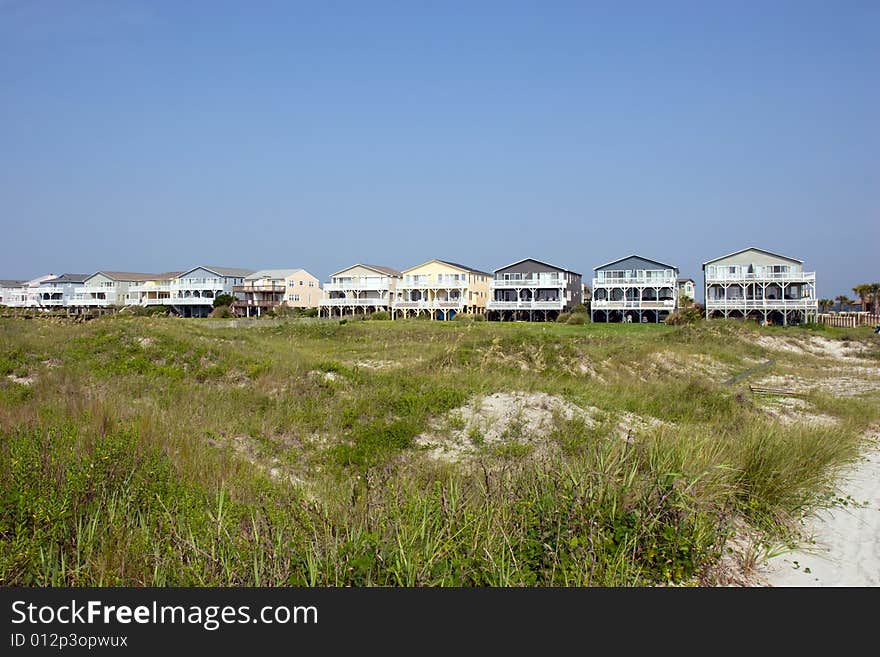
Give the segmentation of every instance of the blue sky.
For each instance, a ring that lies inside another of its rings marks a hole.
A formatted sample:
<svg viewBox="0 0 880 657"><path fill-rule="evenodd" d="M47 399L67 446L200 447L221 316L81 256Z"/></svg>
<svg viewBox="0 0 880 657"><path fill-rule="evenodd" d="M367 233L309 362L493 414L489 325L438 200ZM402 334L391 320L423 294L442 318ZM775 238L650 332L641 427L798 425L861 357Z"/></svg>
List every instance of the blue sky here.
<svg viewBox="0 0 880 657"><path fill-rule="evenodd" d="M489 270L530 255L587 273L598 265L633 252L679 265L683 274L699 279L701 261L753 244L800 258L818 274L819 295L834 296L880 276L880 2L259 2L212 2L0 0L0 278L107 269L162 272L200 263L250 267L306 267L321 278L357 260L403 268L437 256Z"/></svg>

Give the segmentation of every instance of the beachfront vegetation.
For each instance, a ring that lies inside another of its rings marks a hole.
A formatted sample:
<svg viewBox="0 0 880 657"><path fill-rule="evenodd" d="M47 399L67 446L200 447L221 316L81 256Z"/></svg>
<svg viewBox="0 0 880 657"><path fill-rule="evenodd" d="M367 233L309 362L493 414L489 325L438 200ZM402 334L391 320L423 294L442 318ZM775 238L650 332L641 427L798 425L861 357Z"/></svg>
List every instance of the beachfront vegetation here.
<svg viewBox="0 0 880 657"><path fill-rule="evenodd" d="M801 414L779 415L748 388L749 372L817 382L841 363L807 346L818 336L830 344L859 346L863 367L878 369L880 349L868 329L786 329L722 322L682 325L299 320L232 326L207 320L114 316L77 324L56 320L1 320L0 335L0 580L3 585L635 585L714 582L728 537L746 525L766 542L787 538L803 513L834 498L831 483L841 467L856 457L865 427L879 419L878 391L869 387L841 398L827 387L808 388L799 395ZM516 392L525 401L498 436L479 422L479 398ZM550 412L555 420L539 432L532 419Z"/></svg>

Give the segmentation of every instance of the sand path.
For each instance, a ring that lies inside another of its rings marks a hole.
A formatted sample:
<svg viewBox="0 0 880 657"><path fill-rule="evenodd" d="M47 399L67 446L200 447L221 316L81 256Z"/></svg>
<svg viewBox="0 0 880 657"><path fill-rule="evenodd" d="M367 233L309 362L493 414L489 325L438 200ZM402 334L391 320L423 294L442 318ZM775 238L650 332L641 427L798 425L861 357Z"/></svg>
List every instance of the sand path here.
<svg viewBox="0 0 880 657"><path fill-rule="evenodd" d="M880 586L880 430L875 430L869 437L871 446L865 453L865 459L858 462L845 476L841 484L841 497L851 496L855 503L821 512L811 521L808 531L812 533L815 544L806 549L788 553L770 559L759 568L759 577L769 586L825 587L830 586Z"/></svg>

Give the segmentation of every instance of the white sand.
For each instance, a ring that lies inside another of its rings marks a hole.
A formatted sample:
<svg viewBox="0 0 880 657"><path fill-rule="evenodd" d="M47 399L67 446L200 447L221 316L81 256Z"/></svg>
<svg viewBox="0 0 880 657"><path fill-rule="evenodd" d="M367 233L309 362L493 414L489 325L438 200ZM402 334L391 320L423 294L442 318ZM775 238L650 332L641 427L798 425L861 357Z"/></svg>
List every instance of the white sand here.
<svg viewBox="0 0 880 657"><path fill-rule="evenodd" d="M759 568L759 577L769 586L821 587L826 586L880 586L880 445L877 440L880 433L875 431L873 446L866 455L866 460L858 462L841 484L841 497L851 496L853 502L844 507L839 507L819 513L807 529L812 532L815 543L804 549L771 558Z"/></svg>

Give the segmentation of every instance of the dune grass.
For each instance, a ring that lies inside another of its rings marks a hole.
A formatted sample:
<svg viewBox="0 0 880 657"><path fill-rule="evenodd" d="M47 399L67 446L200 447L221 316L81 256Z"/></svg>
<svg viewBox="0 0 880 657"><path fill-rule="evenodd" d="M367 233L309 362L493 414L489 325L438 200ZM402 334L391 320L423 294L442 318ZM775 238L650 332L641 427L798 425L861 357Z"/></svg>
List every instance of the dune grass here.
<svg viewBox="0 0 880 657"><path fill-rule="evenodd" d="M661 583L707 583L736 521L744 519L767 537L784 535L802 513L826 502L836 473L858 454L861 432L880 416L876 392L843 399L814 391L809 402L837 421L833 426L783 425L766 415L744 385L725 385L726 378L772 355L753 340L758 328L723 322L681 327L634 325L295 321L248 328L223 328L208 321L110 317L82 324L0 320L0 582L5 585L502 585L641 585ZM472 398L501 391L543 392L606 413L609 420L592 425L562 418L542 441L477 446L474 457L452 463L430 458L414 439ZM866 357L880 360L868 331L760 330L794 340L815 334L870 344ZM611 419L624 412L661 421L625 441L613 432ZM793 369L825 362L818 356L773 352L776 367ZM666 368L670 359L685 367Z"/></svg>

